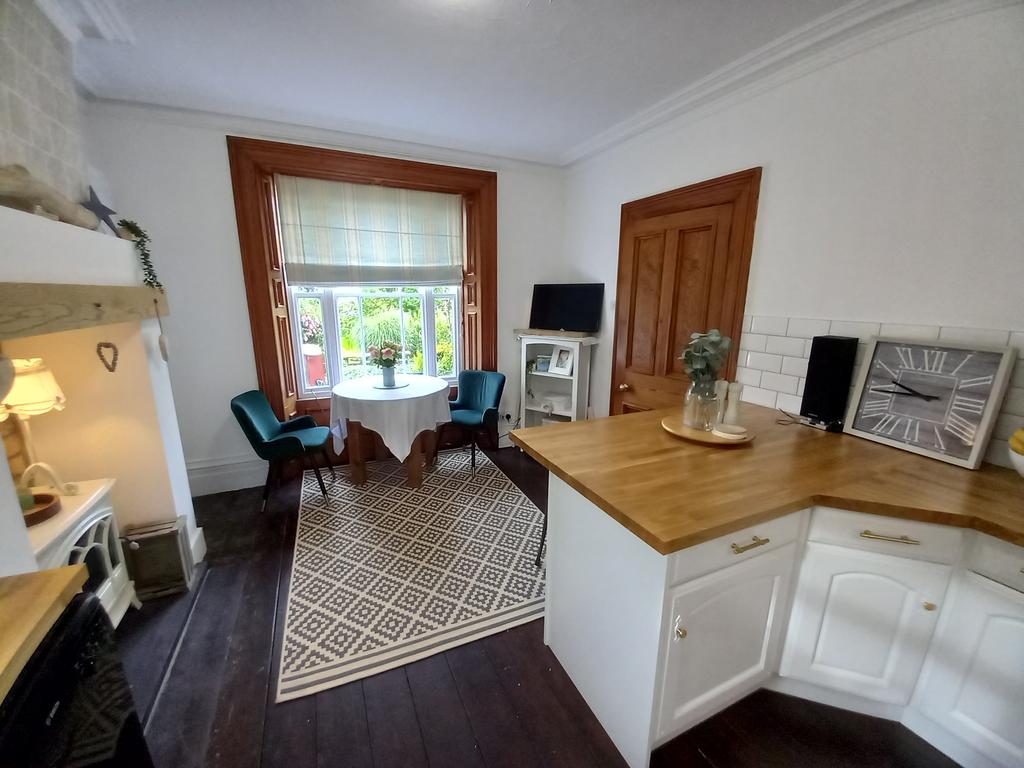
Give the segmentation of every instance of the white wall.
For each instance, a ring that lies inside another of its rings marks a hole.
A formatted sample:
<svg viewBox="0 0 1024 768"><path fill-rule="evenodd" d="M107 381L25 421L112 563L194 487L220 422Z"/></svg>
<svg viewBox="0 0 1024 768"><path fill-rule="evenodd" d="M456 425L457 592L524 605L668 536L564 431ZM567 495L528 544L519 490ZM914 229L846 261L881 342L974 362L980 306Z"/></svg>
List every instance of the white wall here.
<svg viewBox="0 0 1024 768"><path fill-rule="evenodd" d="M609 286L601 342L595 350L592 402L598 414L607 413L620 206L624 202L753 166L764 166L746 311L750 315L1024 330L1024 182L1024 7L1019 5L948 22L874 47L751 98L660 126L569 168L566 190L565 279L604 281Z"/></svg>
<svg viewBox="0 0 1024 768"><path fill-rule="evenodd" d="M504 410L517 411L518 348L510 329L527 324L532 283L556 277L562 239L563 172L548 167L278 124L171 110L95 102L87 105L86 128L90 162L102 172L114 196L109 202L123 215L138 221L152 236L154 264L169 293L170 315L164 322L171 346L170 375L193 494L262 484L266 466L255 458L228 410L229 398L257 385L229 173L225 136L231 134L320 145L494 170L498 172L499 327L499 367L509 378Z"/></svg>

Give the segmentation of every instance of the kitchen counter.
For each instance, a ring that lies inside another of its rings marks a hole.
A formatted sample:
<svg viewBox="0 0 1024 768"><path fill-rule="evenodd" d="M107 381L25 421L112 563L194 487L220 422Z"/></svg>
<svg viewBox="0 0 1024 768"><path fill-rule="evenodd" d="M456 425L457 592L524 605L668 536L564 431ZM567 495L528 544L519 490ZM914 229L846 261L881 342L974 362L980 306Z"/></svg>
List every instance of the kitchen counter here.
<svg viewBox="0 0 1024 768"><path fill-rule="evenodd" d="M65 567L0 578L0 702L4 698L38 645L76 594L80 591L88 576L86 567L80 564Z"/></svg>
<svg viewBox="0 0 1024 768"><path fill-rule="evenodd" d="M510 438L545 467L661 554L668 554L810 506L819 505L978 530L1017 545L1024 545L1024 480L1012 470L990 465L971 471L848 435L828 433L804 426L776 424L777 411L743 403L740 421L757 435L751 444L721 448L688 442L666 433L659 425L663 417L678 412L677 408L514 431Z"/></svg>

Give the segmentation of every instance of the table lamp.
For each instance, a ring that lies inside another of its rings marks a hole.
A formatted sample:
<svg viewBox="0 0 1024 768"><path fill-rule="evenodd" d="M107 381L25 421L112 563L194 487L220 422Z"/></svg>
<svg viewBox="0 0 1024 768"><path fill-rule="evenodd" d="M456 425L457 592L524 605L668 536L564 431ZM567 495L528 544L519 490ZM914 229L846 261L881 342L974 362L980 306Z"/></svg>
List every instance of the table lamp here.
<svg viewBox="0 0 1024 768"><path fill-rule="evenodd" d="M0 421L5 420L11 413L18 417L18 424L28 456L28 464L35 464L37 460L28 423L30 417L44 414L54 410L62 410L65 406L65 397L53 375L40 358L13 360L15 375L13 385L0 404Z"/></svg>

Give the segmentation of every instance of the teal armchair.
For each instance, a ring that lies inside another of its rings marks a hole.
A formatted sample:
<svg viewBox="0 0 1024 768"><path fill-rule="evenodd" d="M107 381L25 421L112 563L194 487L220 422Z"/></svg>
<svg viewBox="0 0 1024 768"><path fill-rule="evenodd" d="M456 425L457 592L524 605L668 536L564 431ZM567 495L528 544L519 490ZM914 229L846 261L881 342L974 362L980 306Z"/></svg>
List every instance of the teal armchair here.
<svg viewBox="0 0 1024 768"><path fill-rule="evenodd" d="M264 393L259 390L250 390L231 399L231 410L258 457L268 462L268 471L263 493L263 511L266 509L272 483L279 482L281 467L290 460L297 459L305 466L306 459L314 471L322 493L326 499L327 495L322 476L313 454L319 451L334 477L334 470L325 447L331 433L327 427L318 426L311 416L300 416L281 423L275 415Z"/></svg>
<svg viewBox="0 0 1024 768"><path fill-rule="evenodd" d="M477 437L484 432L496 435L498 419L498 409L506 378L501 372L471 370L463 370L458 376L458 397L450 403L451 421L470 434L471 452L471 466L475 472L476 445Z"/></svg>

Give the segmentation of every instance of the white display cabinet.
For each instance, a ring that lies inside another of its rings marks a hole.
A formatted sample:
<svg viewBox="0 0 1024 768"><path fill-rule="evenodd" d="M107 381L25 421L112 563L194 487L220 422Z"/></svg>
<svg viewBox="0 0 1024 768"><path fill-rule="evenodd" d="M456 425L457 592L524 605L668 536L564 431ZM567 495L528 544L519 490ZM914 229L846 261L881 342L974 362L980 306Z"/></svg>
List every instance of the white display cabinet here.
<svg viewBox="0 0 1024 768"><path fill-rule="evenodd" d="M516 332L521 350L520 373L520 401L519 426L523 428L539 426L555 421L574 421L586 418L589 399L590 365L591 347L598 341L591 336ZM554 362L561 349L569 349L572 359L571 371L567 374L556 371L538 369L538 359L548 358Z"/></svg>

